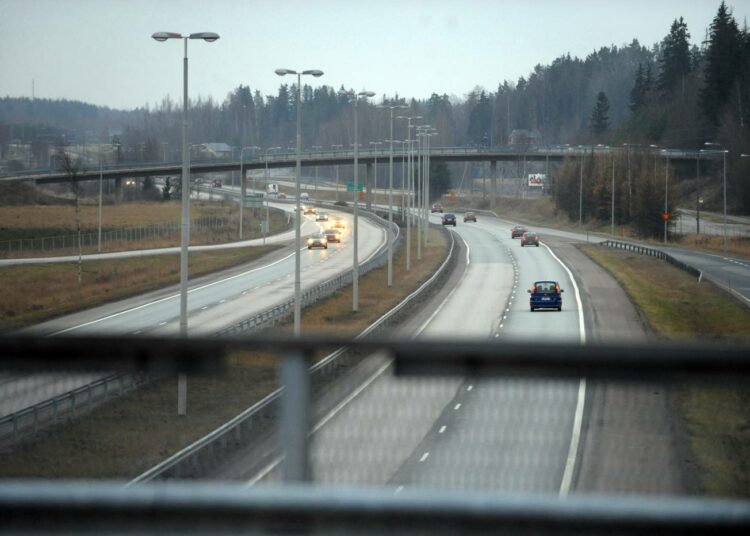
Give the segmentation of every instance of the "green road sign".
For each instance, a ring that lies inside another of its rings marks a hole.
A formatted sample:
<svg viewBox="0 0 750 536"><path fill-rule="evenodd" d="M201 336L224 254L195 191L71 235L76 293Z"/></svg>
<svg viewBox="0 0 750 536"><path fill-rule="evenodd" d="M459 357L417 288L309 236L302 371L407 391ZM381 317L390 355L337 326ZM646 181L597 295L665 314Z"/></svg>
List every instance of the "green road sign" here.
<svg viewBox="0 0 750 536"><path fill-rule="evenodd" d="M347 191L352 192L354 191L354 183L347 183ZM363 191L364 189L364 183L358 183L357 186L357 191Z"/></svg>
<svg viewBox="0 0 750 536"><path fill-rule="evenodd" d="M262 208L263 205L264 195L263 193L249 193L245 195L244 208Z"/></svg>

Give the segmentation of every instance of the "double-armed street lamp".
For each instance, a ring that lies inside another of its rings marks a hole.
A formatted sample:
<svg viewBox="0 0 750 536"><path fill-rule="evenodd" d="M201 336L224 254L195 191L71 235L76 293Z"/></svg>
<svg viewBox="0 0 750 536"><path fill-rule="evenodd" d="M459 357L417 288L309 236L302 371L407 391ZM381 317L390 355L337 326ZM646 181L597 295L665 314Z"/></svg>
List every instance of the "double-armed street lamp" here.
<svg viewBox="0 0 750 536"><path fill-rule="evenodd" d="M184 43L183 72L183 103L182 126L182 176L181 201L182 205L180 270L180 336L187 337L187 300L188 266L189 223L189 152L187 132L188 128L188 58L187 54L188 40L202 40L206 42L214 42L219 39L219 35L212 32L202 32L183 35L179 33L169 32L157 32L151 35L156 41L163 42L169 39L182 39ZM178 415L185 415L187 411L187 380L185 375L181 374L178 378Z"/></svg>
<svg viewBox="0 0 750 536"><path fill-rule="evenodd" d="M298 71L281 68L274 71L278 76L293 75L297 75L298 80L297 84L296 103L296 185L295 189L296 195L295 224L295 269L294 292L294 336L299 337L301 333L301 241L301 188L300 184L301 178L301 75L309 75L320 78L324 73L320 70L312 70Z"/></svg>
<svg viewBox="0 0 750 536"><path fill-rule="evenodd" d="M358 139L358 100L375 96L375 93L371 91L364 91L356 92L352 89L345 91L340 91L339 95L347 97L353 103L354 111L354 144L353 195L354 206L353 211L353 304L352 310L355 312L359 310L358 289L358 279L359 275L358 256L358 196L359 192L358 163L359 146Z"/></svg>
<svg viewBox="0 0 750 536"><path fill-rule="evenodd" d="M712 142L705 142L704 146L714 146L722 148L715 150L723 154L723 230L723 253L725 257L727 254L727 199L726 176L726 156L729 151L721 144Z"/></svg>

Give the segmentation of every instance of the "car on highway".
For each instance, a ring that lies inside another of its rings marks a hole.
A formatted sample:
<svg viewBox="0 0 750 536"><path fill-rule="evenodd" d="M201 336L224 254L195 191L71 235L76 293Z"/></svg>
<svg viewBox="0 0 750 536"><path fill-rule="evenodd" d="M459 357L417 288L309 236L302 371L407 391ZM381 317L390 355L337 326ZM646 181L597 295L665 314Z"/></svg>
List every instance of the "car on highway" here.
<svg viewBox="0 0 750 536"><path fill-rule="evenodd" d="M304 206L306 207L303 207L303 214L306 215L310 214L314 215L317 214L317 211L315 207L308 206Z"/></svg>
<svg viewBox="0 0 750 536"><path fill-rule="evenodd" d="M346 225L345 224L342 220L338 219L333 223L332 228L340 230L342 230L346 229Z"/></svg>
<svg viewBox="0 0 750 536"><path fill-rule="evenodd" d="M328 243L340 243L342 234L341 230L333 228L329 228L323 233Z"/></svg>
<svg viewBox="0 0 750 536"><path fill-rule="evenodd" d="M444 208L442 204L436 203L437 204L432 204L431 209L431 213L435 213L437 212L442 213L444 212Z"/></svg>
<svg viewBox="0 0 750 536"><path fill-rule="evenodd" d="M476 213L472 212L466 212L463 219L464 223L469 222L467 221L472 221L476 223L477 221Z"/></svg>
<svg viewBox="0 0 750 536"><path fill-rule="evenodd" d="M513 239L522 237L524 233L525 233L529 230L524 226L520 225L515 225L511 230L511 238Z"/></svg>
<svg viewBox="0 0 750 536"><path fill-rule="evenodd" d="M456 221L456 217L454 214L448 213L449 214L444 214L441 219L442 225L451 225L455 227L457 222Z"/></svg>
<svg viewBox="0 0 750 536"><path fill-rule="evenodd" d="M281 192L277 194L277 199L282 200L287 198L286 194L282 192Z"/></svg>
<svg viewBox="0 0 750 536"><path fill-rule="evenodd" d="M223 184L221 180L218 179L213 181L213 187L218 188L222 188L223 186Z"/></svg>
<svg viewBox="0 0 750 536"><path fill-rule="evenodd" d="M525 232L521 237L521 247L528 246L526 245L539 247L539 235L534 232Z"/></svg>
<svg viewBox="0 0 750 536"><path fill-rule="evenodd" d="M327 250L328 246L328 241L325 235L321 233L316 233L309 237L307 241L307 245L308 249L312 249L315 247L321 247Z"/></svg>
<svg viewBox="0 0 750 536"><path fill-rule="evenodd" d="M548 281L537 281L532 284L531 288L527 291L530 295L530 311L533 312L538 309L556 309L558 312L562 310L562 295L563 290L557 281L546 280Z"/></svg>
<svg viewBox="0 0 750 536"><path fill-rule="evenodd" d="M306 192L304 192L300 194L300 199L303 200L309 200L309 194Z"/></svg>
<svg viewBox="0 0 750 536"><path fill-rule="evenodd" d="M316 221L323 222L327 222L329 219L329 217L327 213L321 212L319 213L318 213L316 217Z"/></svg>

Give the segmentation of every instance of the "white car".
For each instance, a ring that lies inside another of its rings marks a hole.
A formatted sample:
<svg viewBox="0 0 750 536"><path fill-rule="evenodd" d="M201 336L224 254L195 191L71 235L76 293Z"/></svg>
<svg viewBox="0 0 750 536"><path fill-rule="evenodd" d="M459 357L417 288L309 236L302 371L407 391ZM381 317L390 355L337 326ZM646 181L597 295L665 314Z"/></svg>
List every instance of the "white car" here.
<svg viewBox="0 0 750 536"><path fill-rule="evenodd" d="M309 194L306 192L304 192L300 194L300 199L303 200L309 200Z"/></svg>

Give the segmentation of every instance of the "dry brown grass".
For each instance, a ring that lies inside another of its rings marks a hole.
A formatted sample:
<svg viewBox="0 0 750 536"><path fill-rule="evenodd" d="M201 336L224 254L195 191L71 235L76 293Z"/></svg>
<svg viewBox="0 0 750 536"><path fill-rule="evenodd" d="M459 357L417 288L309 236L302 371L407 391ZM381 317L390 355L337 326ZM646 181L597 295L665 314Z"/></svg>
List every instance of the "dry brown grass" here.
<svg viewBox="0 0 750 536"><path fill-rule="evenodd" d="M723 236L718 236L698 235L693 234L685 235L678 243L679 246L702 251L707 251L717 253L723 253ZM727 253L732 256L750 259L750 237L727 237Z"/></svg>
<svg viewBox="0 0 750 536"><path fill-rule="evenodd" d="M219 426L271 392L276 388L276 357L265 354L234 354L228 361L228 370L222 376L190 378L188 382L188 417L176 417L176 382L172 379L163 380L96 407L88 414L70 423L48 429L36 439L0 457L0 478L132 478ZM351 314L351 288L342 291L325 301L303 311L303 329L331 330L358 333L426 280L443 261L447 253L447 241L444 235L432 230L431 246L427 248L421 262L415 262L410 273L405 273L404 248L394 257L394 287L384 291L387 274L385 267L371 272L360 279L360 313Z"/></svg>
<svg viewBox="0 0 750 536"><path fill-rule="evenodd" d="M75 207L59 205L54 206L35 205L19 207L4 207L0 214L0 241L22 238L39 238L75 234ZM168 222L180 223L181 213L179 201L165 202L137 202L108 206L103 208L103 232L121 229L128 229ZM225 219L225 226L213 229L191 229L191 245L200 245L226 243L239 240L239 208L236 203L224 202L192 201L191 206L191 220L210 216ZM107 242L106 237L103 242L102 252L107 252L179 246L180 242L179 230L167 236L155 236L137 240ZM15 249L11 252L0 247L0 257L5 258L57 256L78 254L77 248L50 249L46 251L26 249L20 252ZM81 212L81 227L84 234L96 233L98 224L98 207L83 205ZM260 217L254 216L252 209L245 209L243 239L260 238ZM276 210L270 210L271 234L280 232L288 227L286 215ZM90 244L84 241L83 254L96 253L96 241Z"/></svg>
<svg viewBox="0 0 750 536"><path fill-rule="evenodd" d="M179 282L179 254L111 260L87 261L83 263L83 282L78 284L76 263L65 263L0 267L0 280L14 283L5 287L0 300L0 331L10 330L33 324L53 317L135 295ZM279 247L277 246L261 246L249 248L242 248L192 253L189 257L189 271L191 278L252 261Z"/></svg>

